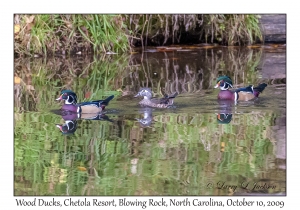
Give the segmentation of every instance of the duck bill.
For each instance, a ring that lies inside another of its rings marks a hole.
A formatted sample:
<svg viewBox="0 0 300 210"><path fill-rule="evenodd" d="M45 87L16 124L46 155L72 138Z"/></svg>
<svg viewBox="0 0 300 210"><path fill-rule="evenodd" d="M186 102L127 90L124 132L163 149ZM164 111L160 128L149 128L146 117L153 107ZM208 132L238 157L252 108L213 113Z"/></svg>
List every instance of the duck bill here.
<svg viewBox="0 0 300 210"><path fill-rule="evenodd" d="M139 92L138 94L134 96L135 98L140 96Z"/></svg>
<svg viewBox="0 0 300 210"><path fill-rule="evenodd" d="M62 100L62 95L60 95L60 97L55 100L59 101Z"/></svg>
<svg viewBox="0 0 300 210"><path fill-rule="evenodd" d="M218 88L219 87L219 83L217 83L214 87L214 88Z"/></svg>
<svg viewBox="0 0 300 210"><path fill-rule="evenodd" d="M62 130L62 126L57 124L56 123L56 127L60 129L61 132Z"/></svg>

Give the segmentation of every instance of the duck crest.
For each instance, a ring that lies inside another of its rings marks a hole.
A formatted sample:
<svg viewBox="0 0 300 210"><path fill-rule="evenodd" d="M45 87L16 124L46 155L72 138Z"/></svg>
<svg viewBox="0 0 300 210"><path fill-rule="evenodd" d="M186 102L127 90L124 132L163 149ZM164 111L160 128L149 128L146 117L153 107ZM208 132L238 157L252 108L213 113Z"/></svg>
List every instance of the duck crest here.
<svg viewBox="0 0 300 210"><path fill-rule="evenodd" d="M232 81L230 77L225 75L223 76L221 76L217 78L217 82L221 81L221 80L225 81L231 85L232 85Z"/></svg>

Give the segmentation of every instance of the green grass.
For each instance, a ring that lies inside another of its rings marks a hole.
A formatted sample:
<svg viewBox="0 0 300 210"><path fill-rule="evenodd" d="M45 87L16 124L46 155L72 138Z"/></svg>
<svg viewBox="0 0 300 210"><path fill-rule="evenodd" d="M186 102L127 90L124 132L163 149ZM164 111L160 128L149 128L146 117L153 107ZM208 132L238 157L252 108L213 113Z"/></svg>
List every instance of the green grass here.
<svg viewBox="0 0 300 210"><path fill-rule="evenodd" d="M262 36L259 24L259 15L234 15L226 14L212 15L190 14L164 15L148 14L144 15L140 14L136 15L101 15L97 14L71 15L48 15L43 14L39 15L15 15L15 26L19 26L20 30L15 32L15 38L14 49L15 55L20 57L29 56L37 56L58 55L63 56L68 55L85 54L117 53L118 54L131 52L135 46L162 45L179 43L183 43L185 35L190 34L193 38L189 41L196 43L202 42L211 43L219 43L223 45L248 45L262 40Z"/></svg>
<svg viewBox="0 0 300 210"><path fill-rule="evenodd" d="M20 56L28 55L33 56L37 54L41 56L54 55L72 55L80 53L83 54L97 54L105 52L122 53L130 51L126 33L124 31L124 24L121 15L31 15L15 15L15 25L20 25L21 30L15 37L15 54Z"/></svg>

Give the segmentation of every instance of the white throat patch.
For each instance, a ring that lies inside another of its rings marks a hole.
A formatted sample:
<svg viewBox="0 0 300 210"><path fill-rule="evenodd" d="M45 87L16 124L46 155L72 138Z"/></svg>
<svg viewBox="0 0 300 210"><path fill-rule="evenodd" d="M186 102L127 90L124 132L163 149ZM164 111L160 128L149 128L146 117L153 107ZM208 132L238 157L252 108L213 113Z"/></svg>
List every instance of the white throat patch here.
<svg viewBox="0 0 300 210"><path fill-rule="evenodd" d="M221 87L220 85L220 89L223 90L227 90L229 88Z"/></svg>
<svg viewBox="0 0 300 210"><path fill-rule="evenodd" d="M70 96L69 95L67 100L65 100L65 104L73 104L69 102L69 100Z"/></svg>

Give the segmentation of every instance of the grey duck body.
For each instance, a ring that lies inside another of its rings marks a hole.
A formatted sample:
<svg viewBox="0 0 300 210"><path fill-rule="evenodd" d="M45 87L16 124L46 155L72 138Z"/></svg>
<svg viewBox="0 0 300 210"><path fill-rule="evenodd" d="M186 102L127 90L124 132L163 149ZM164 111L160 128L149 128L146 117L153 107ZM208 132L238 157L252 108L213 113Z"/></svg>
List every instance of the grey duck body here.
<svg viewBox="0 0 300 210"><path fill-rule="evenodd" d="M148 88L142 88L135 97L143 97L143 100L142 100L138 103L143 106L146 106L156 108L167 108L173 105L174 101L174 98L179 94L176 92L169 96L167 95L163 98L152 98L152 93L150 89Z"/></svg>

